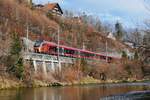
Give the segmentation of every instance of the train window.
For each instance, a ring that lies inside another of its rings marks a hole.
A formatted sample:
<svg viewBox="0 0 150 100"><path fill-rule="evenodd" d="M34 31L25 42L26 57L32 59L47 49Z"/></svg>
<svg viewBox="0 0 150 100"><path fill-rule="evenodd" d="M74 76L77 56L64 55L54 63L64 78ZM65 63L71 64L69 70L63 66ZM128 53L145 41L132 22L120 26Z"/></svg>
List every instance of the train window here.
<svg viewBox="0 0 150 100"><path fill-rule="evenodd" d="M63 48L59 48L59 52L62 53L63 53Z"/></svg>
<svg viewBox="0 0 150 100"><path fill-rule="evenodd" d="M112 58L110 57L108 57L108 60L112 60Z"/></svg>
<svg viewBox="0 0 150 100"><path fill-rule="evenodd" d="M74 54L76 52L74 50L64 49L64 52L68 54Z"/></svg>
<svg viewBox="0 0 150 100"><path fill-rule="evenodd" d="M84 56L87 57L90 55L88 53L84 53Z"/></svg>
<svg viewBox="0 0 150 100"><path fill-rule="evenodd" d="M80 51L76 51L75 49L74 54L76 55L80 55Z"/></svg>
<svg viewBox="0 0 150 100"><path fill-rule="evenodd" d="M66 49L63 50L65 51L63 52L68 53L68 50Z"/></svg>
<svg viewBox="0 0 150 100"><path fill-rule="evenodd" d="M73 50L71 50L70 53L73 54L76 52Z"/></svg>
<svg viewBox="0 0 150 100"><path fill-rule="evenodd" d="M67 55L68 51L66 48L64 51Z"/></svg>
<svg viewBox="0 0 150 100"><path fill-rule="evenodd" d="M67 53L66 49L64 49L64 53Z"/></svg>
<svg viewBox="0 0 150 100"><path fill-rule="evenodd" d="M53 49L56 53L57 52L57 48L55 47L53 47Z"/></svg>
<svg viewBox="0 0 150 100"><path fill-rule="evenodd" d="M106 59L106 57L104 56L102 56L102 59Z"/></svg>
<svg viewBox="0 0 150 100"><path fill-rule="evenodd" d="M35 41L34 47L39 47L43 41L44 40L39 40Z"/></svg>
<svg viewBox="0 0 150 100"><path fill-rule="evenodd" d="M80 51L75 52L78 54L76 55L80 55Z"/></svg>
<svg viewBox="0 0 150 100"><path fill-rule="evenodd" d="M67 50L67 53L70 54L71 54L71 50Z"/></svg>
<svg viewBox="0 0 150 100"><path fill-rule="evenodd" d="M58 47L53 47L54 51L57 52L58 52ZM59 48L59 53L63 53L63 48Z"/></svg>
<svg viewBox="0 0 150 100"><path fill-rule="evenodd" d="M80 56L84 56L83 52L80 52Z"/></svg>

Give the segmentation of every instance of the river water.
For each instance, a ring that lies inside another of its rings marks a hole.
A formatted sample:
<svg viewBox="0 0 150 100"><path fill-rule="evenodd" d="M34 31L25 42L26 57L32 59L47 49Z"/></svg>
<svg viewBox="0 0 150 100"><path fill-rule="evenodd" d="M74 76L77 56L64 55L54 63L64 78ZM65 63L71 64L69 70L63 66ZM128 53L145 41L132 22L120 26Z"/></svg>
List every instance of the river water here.
<svg viewBox="0 0 150 100"><path fill-rule="evenodd" d="M4 90L0 90L0 100L146 100L150 100L150 83L125 83L123 84L110 84L92 85L73 86L59 87L51 87L33 88L26 88L18 89ZM132 93L137 93L140 91L142 91L142 93L136 94L135 95L135 97L141 96L144 90L146 94L146 98L142 97L142 99L133 99L133 97L134 96L129 96L132 97L132 98L128 99L124 98L118 98L118 99L114 96L116 96L128 93L132 95ZM115 97L115 99L112 99L112 97Z"/></svg>

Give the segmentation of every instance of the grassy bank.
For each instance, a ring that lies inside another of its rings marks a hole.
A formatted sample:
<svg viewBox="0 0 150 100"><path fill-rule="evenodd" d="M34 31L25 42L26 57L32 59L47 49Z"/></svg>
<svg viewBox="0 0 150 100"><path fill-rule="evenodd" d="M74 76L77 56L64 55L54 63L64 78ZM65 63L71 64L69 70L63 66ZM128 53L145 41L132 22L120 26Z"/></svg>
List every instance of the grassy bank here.
<svg viewBox="0 0 150 100"><path fill-rule="evenodd" d="M104 84L118 83L132 83L136 82L134 83L139 82L150 82L150 80L148 79L138 80L134 79L122 80L108 80L104 81L92 78L93 77L86 77L82 78L82 79L78 81L68 82L64 82L58 83L62 86L66 86L79 85L83 85L96 84L103 84L106 83Z"/></svg>
<svg viewBox="0 0 150 100"><path fill-rule="evenodd" d="M27 85L25 82L17 80L7 79L6 78L2 80L1 78L0 83L0 89L11 89L15 88L13 89L22 88L31 87L31 88L35 87L33 88L41 87L45 87L60 86L69 86L80 85L84 85L97 84L110 83L108 84L115 83L126 83L141 82L150 82L150 80L149 79L137 80L133 79L123 80L109 80L103 81L96 79L95 79L91 77L86 77L82 78L82 79L78 81L66 82L56 82L50 83L52 82L46 82L38 80L35 80L31 83L33 84Z"/></svg>

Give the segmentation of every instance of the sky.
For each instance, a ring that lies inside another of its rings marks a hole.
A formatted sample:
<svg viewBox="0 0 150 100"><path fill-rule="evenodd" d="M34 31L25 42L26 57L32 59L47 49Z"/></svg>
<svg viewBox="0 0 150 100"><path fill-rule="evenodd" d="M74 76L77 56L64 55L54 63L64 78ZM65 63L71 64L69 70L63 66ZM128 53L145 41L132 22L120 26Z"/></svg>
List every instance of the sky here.
<svg viewBox="0 0 150 100"><path fill-rule="evenodd" d="M121 22L125 27L129 27L131 28L143 26L143 22L144 22L148 19L150 19L150 10L148 11L147 9L149 5L147 4L150 4L150 0L33 0L33 2L38 4L40 3L44 4L50 2L58 2L63 9L66 9L71 10L75 12L85 12L90 15L94 15L99 16L100 20L103 22L113 23L113 24L117 21Z"/></svg>

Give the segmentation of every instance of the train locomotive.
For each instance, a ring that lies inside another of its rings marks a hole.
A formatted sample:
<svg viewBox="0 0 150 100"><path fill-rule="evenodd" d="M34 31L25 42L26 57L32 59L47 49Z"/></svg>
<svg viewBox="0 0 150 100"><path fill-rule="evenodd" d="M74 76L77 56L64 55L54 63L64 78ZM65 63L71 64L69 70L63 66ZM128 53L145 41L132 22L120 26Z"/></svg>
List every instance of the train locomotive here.
<svg viewBox="0 0 150 100"><path fill-rule="evenodd" d="M58 47L59 49L59 55L62 56L68 57L79 58L91 59L95 59L104 60L110 63L110 61L111 63L113 59L117 59L115 58L110 56L102 55L103 54L93 52L86 50L79 49L75 48L62 45L59 45L59 48L58 45L55 43L41 40L37 40L34 45L34 52L37 53L47 54L52 55L56 55L57 57L58 53Z"/></svg>

